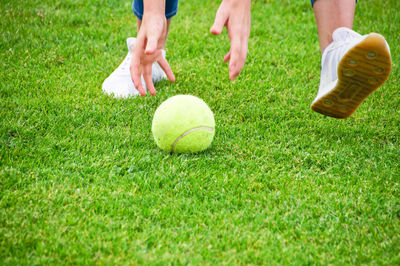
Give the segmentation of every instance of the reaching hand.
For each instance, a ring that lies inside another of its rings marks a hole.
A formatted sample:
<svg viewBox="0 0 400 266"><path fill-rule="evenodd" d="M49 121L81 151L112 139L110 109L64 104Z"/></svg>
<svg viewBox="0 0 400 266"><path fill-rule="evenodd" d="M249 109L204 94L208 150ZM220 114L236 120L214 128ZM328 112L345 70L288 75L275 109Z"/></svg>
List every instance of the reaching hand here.
<svg viewBox="0 0 400 266"><path fill-rule="evenodd" d="M231 41L231 46L229 51L224 58L224 62L230 61L229 64L229 78L233 81L241 71L245 62L248 50L248 39L250 34L251 14L250 10L251 8L251 0L223 0L216 14L215 20L210 32L215 35L219 35L222 31L224 26L227 28L229 37Z"/></svg>
<svg viewBox="0 0 400 266"><path fill-rule="evenodd" d="M142 21L134 49L130 69L131 74L134 85L143 97L146 93L141 81L141 76L143 75L144 80L151 95L155 95L156 91L152 79L152 64L157 61L166 74L171 83L175 81L174 75L166 59L162 55L162 50L165 44L167 33L167 27L165 15L159 16L152 14L147 15L145 14Z"/></svg>

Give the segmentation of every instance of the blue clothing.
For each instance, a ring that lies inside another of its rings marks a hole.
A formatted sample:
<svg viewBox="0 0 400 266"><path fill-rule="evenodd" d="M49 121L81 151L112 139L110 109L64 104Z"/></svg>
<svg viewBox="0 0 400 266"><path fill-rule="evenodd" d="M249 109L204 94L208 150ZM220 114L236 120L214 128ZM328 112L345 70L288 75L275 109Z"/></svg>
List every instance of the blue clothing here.
<svg viewBox="0 0 400 266"><path fill-rule="evenodd" d="M166 19L169 19L176 15L178 8L178 0L166 0L165 9L165 13ZM134 13L136 17L140 20L142 20L144 7L143 2L143 0L134 0L132 7Z"/></svg>

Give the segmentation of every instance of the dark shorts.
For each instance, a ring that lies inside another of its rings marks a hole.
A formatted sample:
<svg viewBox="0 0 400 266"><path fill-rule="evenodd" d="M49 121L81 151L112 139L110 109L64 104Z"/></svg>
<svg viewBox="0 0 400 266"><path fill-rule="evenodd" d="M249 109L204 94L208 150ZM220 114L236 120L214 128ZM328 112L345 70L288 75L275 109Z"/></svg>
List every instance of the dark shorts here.
<svg viewBox="0 0 400 266"><path fill-rule="evenodd" d="M165 11L165 15L167 19L169 19L176 15L178 8L178 0L166 0ZM134 13L136 17L140 20L142 20L143 15L143 11L144 7L143 4L143 0L134 0L132 7Z"/></svg>

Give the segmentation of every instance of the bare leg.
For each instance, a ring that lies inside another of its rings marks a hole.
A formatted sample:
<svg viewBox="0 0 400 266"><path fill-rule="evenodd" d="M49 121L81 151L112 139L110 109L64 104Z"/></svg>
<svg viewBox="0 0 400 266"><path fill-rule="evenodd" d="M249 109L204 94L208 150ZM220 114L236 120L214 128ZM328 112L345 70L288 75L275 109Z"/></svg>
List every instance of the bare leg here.
<svg viewBox="0 0 400 266"><path fill-rule="evenodd" d="M388 46L383 36L373 33L362 36L355 32L344 28L352 29L355 7L355 0L317 0L314 4L314 10L318 31L321 49L323 56L321 59L321 76L319 89L318 93L311 106L311 109L322 114L338 118L346 118L353 114L358 107L366 98L386 81L390 73L391 67L391 60ZM345 27L335 33L335 40L332 39L332 33L341 27ZM334 41L335 45L327 47Z"/></svg>
<svg viewBox="0 0 400 266"><path fill-rule="evenodd" d="M356 5L355 0L317 0L313 5L315 15L319 38L321 52L322 54L325 49L332 41L332 34L334 30L340 27L346 27L351 29L353 25L355 6Z"/></svg>

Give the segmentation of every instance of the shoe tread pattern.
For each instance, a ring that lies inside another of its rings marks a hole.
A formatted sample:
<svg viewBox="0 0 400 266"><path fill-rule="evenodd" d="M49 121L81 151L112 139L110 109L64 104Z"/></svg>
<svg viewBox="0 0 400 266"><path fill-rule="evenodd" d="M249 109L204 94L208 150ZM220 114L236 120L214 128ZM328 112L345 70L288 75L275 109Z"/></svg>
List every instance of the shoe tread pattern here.
<svg viewBox="0 0 400 266"><path fill-rule="evenodd" d="M322 114L338 118L346 118L353 114L358 107L367 97L384 83L389 76L391 69L391 58L384 39L381 35L375 33L371 33L361 42L347 52L341 60L338 67L338 81L336 87L329 93L311 105L311 109Z"/></svg>

